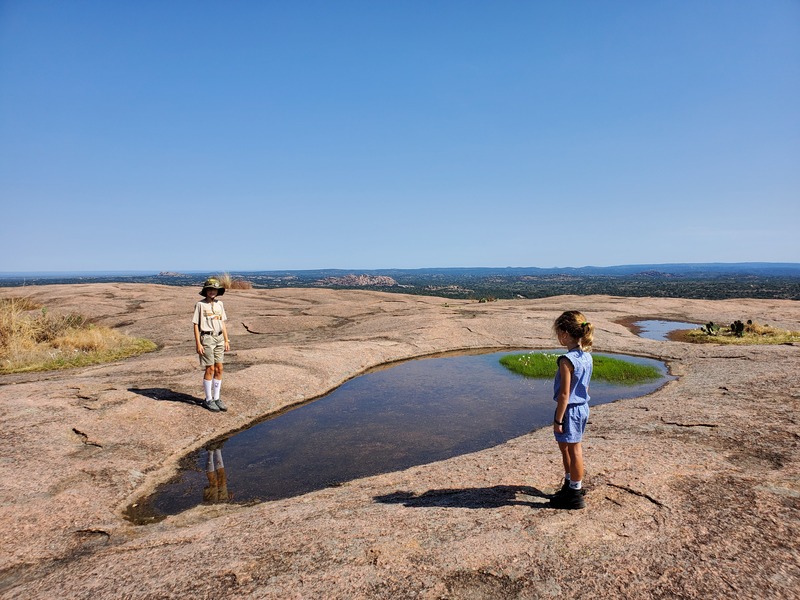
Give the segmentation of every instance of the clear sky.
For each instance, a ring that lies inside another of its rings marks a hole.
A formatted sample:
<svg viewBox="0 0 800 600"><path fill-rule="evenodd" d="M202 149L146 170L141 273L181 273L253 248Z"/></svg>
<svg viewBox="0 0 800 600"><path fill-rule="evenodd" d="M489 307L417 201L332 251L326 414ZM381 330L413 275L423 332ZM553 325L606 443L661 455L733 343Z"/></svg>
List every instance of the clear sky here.
<svg viewBox="0 0 800 600"><path fill-rule="evenodd" d="M465 266L571 266L682 262L800 261L800 2L796 0L526 0L205 1L201 0L0 0L0 195L5 223L0 271L74 270L260 270L320 268L366 269Z"/></svg>

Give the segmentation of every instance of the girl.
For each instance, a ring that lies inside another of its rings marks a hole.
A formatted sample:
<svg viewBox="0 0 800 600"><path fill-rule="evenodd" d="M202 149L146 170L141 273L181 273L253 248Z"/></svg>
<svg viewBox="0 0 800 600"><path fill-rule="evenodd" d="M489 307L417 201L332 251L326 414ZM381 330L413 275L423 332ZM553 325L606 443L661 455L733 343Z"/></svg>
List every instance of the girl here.
<svg viewBox="0 0 800 600"><path fill-rule="evenodd" d="M566 347L568 351L557 360L558 368L554 383L554 399L557 403L553 426L554 435L560 449L565 473L565 479L562 487L550 501L550 506L554 508L577 509L584 508L585 504L582 483L584 471L581 442L589 414L589 384L592 373L593 361L590 353L593 337L593 326L582 313L575 311L566 311L555 320L553 327L560 344Z"/></svg>
<svg viewBox="0 0 800 600"><path fill-rule="evenodd" d="M227 318L222 301L216 299L224 294L225 289L216 278L209 278L205 282L200 293L205 299L196 303L193 320L196 351L199 356L201 366L204 370L204 376L205 408L213 412L226 411L227 407L220 398L223 368L223 354L231 349L225 324Z"/></svg>

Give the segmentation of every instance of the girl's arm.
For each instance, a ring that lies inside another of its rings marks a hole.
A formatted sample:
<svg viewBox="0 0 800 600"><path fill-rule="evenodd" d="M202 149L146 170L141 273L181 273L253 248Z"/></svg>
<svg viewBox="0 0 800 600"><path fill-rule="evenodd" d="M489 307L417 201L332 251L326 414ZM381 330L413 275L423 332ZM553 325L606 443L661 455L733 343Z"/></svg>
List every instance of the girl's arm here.
<svg viewBox="0 0 800 600"><path fill-rule="evenodd" d="M564 429L563 423L569 399L571 384L571 380L573 369L571 362L566 358L559 358L558 365L560 376L560 384L553 426L555 433L563 433Z"/></svg>
<svg viewBox="0 0 800 600"><path fill-rule="evenodd" d="M224 349L226 352L230 350L230 344L228 334L225 323L223 320L221 324L222 326L222 333L224 337Z"/></svg>

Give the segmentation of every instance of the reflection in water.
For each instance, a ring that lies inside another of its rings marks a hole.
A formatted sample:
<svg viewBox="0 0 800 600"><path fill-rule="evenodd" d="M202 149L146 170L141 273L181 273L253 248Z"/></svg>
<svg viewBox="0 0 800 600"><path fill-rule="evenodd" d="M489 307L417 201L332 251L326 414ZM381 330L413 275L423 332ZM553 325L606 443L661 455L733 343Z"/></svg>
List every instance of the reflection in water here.
<svg viewBox="0 0 800 600"><path fill-rule="evenodd" d="M462 355L414 360L364 375L349 381L322 398L264 421L225 440L226 460L224 469L215 447L188 456L179 475L127 513L134 522L151 522L169 514L176 514L199 503L204 485L210 488L208 501L212 501L214 485L209 469L213 466L219 502L220 470L235 475L237 504L286 498L370 475L398 470L491 447L551 423L554 408L552 380L532 379L510 372L498 362L507 352L473 355ZM645 395L658 389L669 377L662 362L622 355L626 360L657 366L664 376L661 380L638 386L617 386L600 382L591 384L592 405Z"/></svg>
<svg viewBox="0 0 800 600"><path fill-rule="evenodd" d="M227 486L227 479L224 466L222 454L223 442L216 442L206 447L206 474L208 481L208 485L204 488L202 497L204 502L213 504L227 502L230 498Z"/></svg>
<svg viewBox="0 0 800 600"><path fill-rule="evenodd" d="M640 329L639 336L645 338L653 340L662 341L668 340L668 334L674 331L698 329L701 326L693 323L661 320L642 320L632 324Z"/></svg>

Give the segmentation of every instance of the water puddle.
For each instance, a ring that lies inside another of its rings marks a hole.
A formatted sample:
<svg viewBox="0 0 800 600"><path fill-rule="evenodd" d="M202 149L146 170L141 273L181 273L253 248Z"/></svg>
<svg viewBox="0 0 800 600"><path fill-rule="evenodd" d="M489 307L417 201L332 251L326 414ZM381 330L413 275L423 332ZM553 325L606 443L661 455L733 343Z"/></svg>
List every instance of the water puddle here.
<svg viewBox="0 0 800 600"><path fill-rule="evenodd" d="M530 379L511 372L499 364L500 357L513 352L495 352L413 360L366 374L349 381L322 398L279 414L187 456L178 475L151 495L128 508L127 518L141 524L157 521L202 503L227 502L246 504L290 497L372 475L404 469L495 446L551 423L554 409L551 380ZM663 362L650 359L609 354L635 362L655 365L664 376L658 381L642 385L624 386L593 382L591 386L592 405L649 394L671 379ZM219 470L220 457L225 470Z"/></svg>
<svg viewBox="0 0 800 600"><path fill-rule="evenodd" d="M669 340L669 334L674 332L698 329L701 325L694 323L660 320L643 320L632 323L633 331L641 337L653 340L661 341L665 341Z"/></svg>

